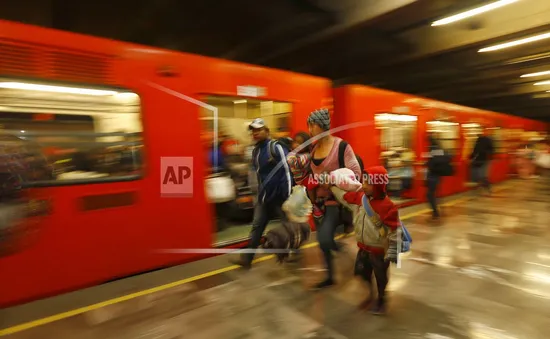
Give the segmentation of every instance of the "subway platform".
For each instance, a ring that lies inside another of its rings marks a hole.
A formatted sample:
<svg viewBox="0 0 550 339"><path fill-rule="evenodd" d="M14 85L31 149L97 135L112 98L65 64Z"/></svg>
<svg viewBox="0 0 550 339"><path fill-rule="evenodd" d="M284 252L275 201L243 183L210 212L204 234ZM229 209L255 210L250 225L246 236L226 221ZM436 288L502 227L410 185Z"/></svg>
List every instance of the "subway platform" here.
<svg viewBox="0 0 550 339"><path fill-rule="evenodd" d="M268 256L259 257L252 270L245 271L229 265L227 255L151 273L0 311L0 335L19 339L80 338L120 339L247 338L347 338L510 339L528 339L547 338L550 319L550 186L549 178L529 180L512 180L502 185L490 196L470 192L445 204L441 223L429 223L425 209L405 208L401 213L413 237L412 251L403 259L401 268L391 266L388 315L380 317L359 310L358 305L367 295L365 285L352 275L356 249L352 237L344 237L347 250L337 256L338 285L325 291L315 292L309 288L323 276L320 252L313 242L307 246L302 263L278 265Z"/></svg>

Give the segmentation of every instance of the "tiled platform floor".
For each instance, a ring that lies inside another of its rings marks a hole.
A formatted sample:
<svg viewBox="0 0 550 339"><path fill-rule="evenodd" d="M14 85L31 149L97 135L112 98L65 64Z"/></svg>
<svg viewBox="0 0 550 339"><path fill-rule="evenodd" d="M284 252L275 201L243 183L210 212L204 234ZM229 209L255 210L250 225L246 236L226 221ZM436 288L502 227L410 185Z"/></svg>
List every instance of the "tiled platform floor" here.
<svg viewBox="0 0 550 339"><path fill-rule="evenodd" d="M357 310L357 305L367 294L360 281L351 276L356 250L352 239L345 239L349 246L337 259L338 286L323 292L312 292L307 288L323 277L319 248L306 249L303 263L280 266L271 261L262 262L248 272L235 270L102 308L13 334L12 338L56 338L144 339L217 338L363 338L390 339L401 338L460 339L464 338L527 339L548 338L550 319L550 184L547 178L520 182L490 197L481 197L445 209L445 218L440 224L426 223L426 216L417 216L406 222L414 238L413 250L404 260L400 270L392 266L389 290L389 314L385 317L377 317Z"/></svg>

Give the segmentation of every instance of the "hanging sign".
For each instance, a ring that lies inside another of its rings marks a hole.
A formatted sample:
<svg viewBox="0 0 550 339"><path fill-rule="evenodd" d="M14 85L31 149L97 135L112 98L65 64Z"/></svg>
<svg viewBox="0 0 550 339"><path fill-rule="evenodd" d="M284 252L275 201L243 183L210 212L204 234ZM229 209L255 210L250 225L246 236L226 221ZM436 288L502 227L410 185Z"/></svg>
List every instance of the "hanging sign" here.
<svg viewBox="0 0 550 339"><path fill-rule="evenodd" d="M395 106L397 107L393 107L392 110L393 113L402 114L406 114L410 112L410 107L406 106Z"/></svg>
<svg viewBox="0 0 550 339"><path fill-rule="evenodd" d="M237 86L237 95L239 96L254 97L264 96L268 93L267 92L266 88L262 87L254 86L246 85L248 86Z"/></svg>

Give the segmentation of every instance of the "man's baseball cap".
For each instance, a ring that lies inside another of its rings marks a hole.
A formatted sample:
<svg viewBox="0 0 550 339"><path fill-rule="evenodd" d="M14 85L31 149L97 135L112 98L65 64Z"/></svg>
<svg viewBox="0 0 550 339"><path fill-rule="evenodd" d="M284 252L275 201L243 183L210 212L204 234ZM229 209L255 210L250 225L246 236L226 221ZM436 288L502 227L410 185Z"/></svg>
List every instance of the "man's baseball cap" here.
<svg viewBox="0 0 550 339"><path fill-rule="evenodd" d="M249 129L258 129L266 127L264 120L260 118L256 118L258 119L254 119L249 125Z"/></svg>

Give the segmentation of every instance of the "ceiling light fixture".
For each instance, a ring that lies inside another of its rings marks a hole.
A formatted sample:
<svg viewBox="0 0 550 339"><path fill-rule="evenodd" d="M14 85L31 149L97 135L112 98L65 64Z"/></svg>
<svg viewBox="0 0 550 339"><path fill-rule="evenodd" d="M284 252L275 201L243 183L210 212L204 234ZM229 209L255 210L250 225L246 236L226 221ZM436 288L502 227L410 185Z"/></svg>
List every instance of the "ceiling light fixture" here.
<svg viewBox="0 0 550 339"><path fill-rule="evenodd" d="M543 82L538 82L534 83L535 86L544 85L550 85L550 81L541 81Z"/></svg>
<svg viewBox="0 0 550 339"><path fill-rule="evenodd" d="M51 92L72 94L76 94L98 96L115 95L119 93L115 91L81 88L67 87L47 85L36 84L15 82L0 82L0 88L11 89L16 89L36 91L47 92Z"/></svg>
<svg viewBox="0 0 550 339"><path fill-rule="evenodd" d="M542 34L533 36L500 44L480 49L478 52L485 52L494 51L507 48L538 41L550 38L550 32Z"/></svg>
<svg viewBox="0 0 550 339"><path fill-rule="evenodd" d="M550 73L550 71L542 71L544 72L540 72L525 74L520 76L520 78L533 77L541 76L545 75L549 75Z"/></svg>
<svg viewBox="0 0 550 339"><path fill-rule="evenodd" d="M461 20L481 14L516 2L520 0L500 0L477 8L475 8L467 11L436 21L431 24L431 26L439 26L449 24Z"/></svg>

